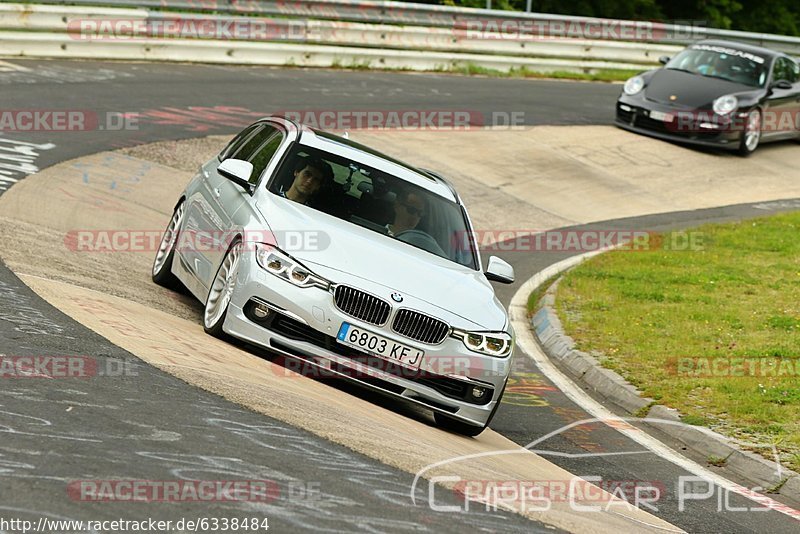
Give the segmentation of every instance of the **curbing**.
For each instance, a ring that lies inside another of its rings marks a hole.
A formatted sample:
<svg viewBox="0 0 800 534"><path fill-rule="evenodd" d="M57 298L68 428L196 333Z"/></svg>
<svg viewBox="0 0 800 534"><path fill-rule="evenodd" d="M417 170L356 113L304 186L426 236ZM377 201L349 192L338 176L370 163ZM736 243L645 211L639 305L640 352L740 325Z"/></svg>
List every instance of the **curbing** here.
<svg viewBox="0 0 800 534"><path fill-rule="evenodd" d="M680 416L677 410L656 404L655 400L641 396L640 392L617 373L602 367L597 359L590 354L574 349L574 340L565 333L554 308L556 291L561 278L559 277L548 289L537 305L538 310L531 319L533 333L547 357L579 384L630 415L643 418L645 409L647 419L663 419L680 422ZM689 450L704 457L716 456L725 459L724 467L737 475L756 483L766 492L779 486L777 493L800 502L800 475L754 453L742 449L731 439L705 428L686 425L667 425L647 420L646 425L666 433L681 443ZM582 260L571 258L550 267L559 276Z"/></svg>

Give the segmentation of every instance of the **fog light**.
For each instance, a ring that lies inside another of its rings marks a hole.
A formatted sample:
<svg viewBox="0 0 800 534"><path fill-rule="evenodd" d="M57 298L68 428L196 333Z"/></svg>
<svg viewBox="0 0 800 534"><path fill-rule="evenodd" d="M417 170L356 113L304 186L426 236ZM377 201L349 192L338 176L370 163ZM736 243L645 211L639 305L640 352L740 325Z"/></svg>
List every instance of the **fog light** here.
<svg viewBox="0 0 800 534"><path fill-rule="evenodd" d="M472 390L472 396L477 399L481 399L484 395L486 391L485 388L479 386L475 386Z"/></svg>
<svg viewBox="0 0 800 534"><path fill-rule="evenodd" d="M262 319L268 316L271 310L266 306L262 304L257 304L254 306L253 313L258 319Z"/></svg>

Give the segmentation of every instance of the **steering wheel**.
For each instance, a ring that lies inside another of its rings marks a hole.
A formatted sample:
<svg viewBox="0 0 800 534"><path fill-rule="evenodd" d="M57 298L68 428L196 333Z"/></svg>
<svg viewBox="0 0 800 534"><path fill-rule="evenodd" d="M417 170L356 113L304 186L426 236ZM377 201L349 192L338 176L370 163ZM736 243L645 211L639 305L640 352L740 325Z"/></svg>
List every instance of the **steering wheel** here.
<svg viewBox="0 0 800 534"><path fill-rule="evenodd" d="M447 257L447 255L434 238L429 234L423 231L416 229L410 229L401 232L395 235L395 238L399 240L440 256Z"/></svg>

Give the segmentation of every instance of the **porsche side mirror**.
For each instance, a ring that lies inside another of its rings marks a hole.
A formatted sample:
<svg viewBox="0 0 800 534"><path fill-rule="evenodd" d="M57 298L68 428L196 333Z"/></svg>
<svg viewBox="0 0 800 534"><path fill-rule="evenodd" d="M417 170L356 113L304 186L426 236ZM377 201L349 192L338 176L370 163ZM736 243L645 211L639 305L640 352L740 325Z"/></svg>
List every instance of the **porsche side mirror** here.
<svg viewBox="0 0 800 534"><path fill-rule="evenodd" d="M254 169L252 163L246 161L234 159L225 159L218 167L218 172L223 176L241 187L246 191L252 195L254 185L249 182Z"/></svg>
<svg viewBox="0 0 800 534"><path fill-rule="evenodd" d="M665 65L670 61L671 57L669 56L660 56L658 59L659 63Z"/></svg>
<svg viewBox="0 0 800 534"><path fill-rule="evenodd" d="M788 90L792 89L792 85L789 81L785 80L780 80L774 83L773 83L771 87L783 90Z"/></svg>
<svg viewBox="0 0 800 534"><path fill-rule="evenodd" d="M494 281L506 284L510 284L514 282L515 276L513 267L503 260L495 256L490 256L485 273L487 280Z"/></svg>

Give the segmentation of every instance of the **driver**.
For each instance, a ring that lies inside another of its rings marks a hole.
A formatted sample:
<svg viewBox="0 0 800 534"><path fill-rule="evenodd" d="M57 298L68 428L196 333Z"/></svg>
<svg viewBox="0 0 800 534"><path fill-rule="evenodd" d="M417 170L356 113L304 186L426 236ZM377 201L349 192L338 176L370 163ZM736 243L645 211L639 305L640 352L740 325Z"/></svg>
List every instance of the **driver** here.
<svg viewBox="0 0 800 534"><path fill-rule="evenodd" d="M403 191L398 194L394 207L394 217L393 222L387 225L389 235L395 236L405 231L411 230L416 228L420 221L425 215L427 210L425 199L420 195L412 191Z"/></svg>

